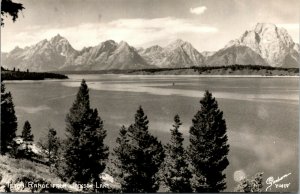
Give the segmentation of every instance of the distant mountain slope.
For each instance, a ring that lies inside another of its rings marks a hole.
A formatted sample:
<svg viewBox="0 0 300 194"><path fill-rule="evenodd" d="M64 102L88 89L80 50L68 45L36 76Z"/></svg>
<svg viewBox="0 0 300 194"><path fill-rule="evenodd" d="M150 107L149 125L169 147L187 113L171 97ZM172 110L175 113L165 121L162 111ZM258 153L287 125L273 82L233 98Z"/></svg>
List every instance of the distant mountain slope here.
<svg viewBox="0 0 300 194"><path fill-rule="evenodd" d="M145 49L141 49L139 50L139 54L150 64L156 65L156 66L160 67L161 63L165 57L165 54L163 52L164 49L161 47L157 45L155 45Z"/></svg>
<svg viewBox="0 0 300 194"><path fill-rule="evenodd" d="M208 58L212 56L212 55L216 53L216 51L204 51L200 53L203 55L204 59L204 61L207 61Z"/></svg>
<svg viewBox="0 0 300 194"><path fill-rule="evenodd" d="M169 45L163 48L159 46L153 46L141 51L140 53L145 59L148 63L159 67L181 67L200 66L204 64L204 57L189 43L179 39L169 44Z"/></svg>
<svg viewBox="0 0 300 194"><path fill-rule="evenodd" d="M215 65L214 61L220 61L215 58L226 58L225 56L229 54L225 51L232 52L233 47L236 47L238 49L234 49L237 51L236 56L237 61L230 61L234 64L243 64L239 62L241 61L246 64L260 64L261 60L260 59L257 61L258 57L253 55L253 51L261 56L265 61L269 65L273 67L299 67L299 45L295 44L290 36L285 29L276 27L274 24L259 23L251 30L245 32L240 38L231 41L221 50L224 56L222 57L219 52L212 56L208 58L207 64ZM239 48L243 48L245 47L249 47L252 51L248 50L249 54L245 56L245 52L239 51ZM252 59L248 56L255 56Z"/></svg>
<svg viewBox="0 0 300 194"><path fill-rule="evenodd" d="M208 58L206 64L210 66L217 66L232 65L236 64L245 65L255 64L256 65L268 65L266 61L257 53L250 48L246 46L232 46L220 50Z"/></svg>
<svg viewBox="0 0 300 194"><path fill-rule="evenodd" d="M6 63L7 54L9 54L5 52L1 52L1 59L0 57L1 61L1 65L4 64ZM2 66L1 66L1 70L2 70Z"/></svg>

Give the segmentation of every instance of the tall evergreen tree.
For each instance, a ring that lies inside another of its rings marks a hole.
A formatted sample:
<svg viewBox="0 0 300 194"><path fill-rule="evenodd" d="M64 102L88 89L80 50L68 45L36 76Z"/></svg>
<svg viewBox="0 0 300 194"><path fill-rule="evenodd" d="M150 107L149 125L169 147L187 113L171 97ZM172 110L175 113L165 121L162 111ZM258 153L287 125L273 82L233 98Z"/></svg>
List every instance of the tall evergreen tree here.
<svg viewBox="0 0 300 194"><path fill-rule="evenodd" d="M38 145L41 149L43 152L43 153L47 159L49 166L54 165L57 160L59 150L61 142L59 138L57 137L57 133L55 129L51 127L49 127L48 130L48 134L44 137L39 140Z"/></svg>
<svg viewBox="0 0 300 194"><path fill-rule="evenodd" d="M97 109L91 109L89 99L89 90L85 80L83 80L77 94L76 99L66 117L67 129L66 127L67 137L65 148L64 159L66 160L64 177L68 177L68 182L73 182L85 184L87 183L100 184L101 180L99 176L105 169L108 156L108 147L104 143L104 139L106 136L106 131L103 127L103 121L98 115Z"/></svg>
<svg viewBox="0 0 300 194"><path fill-rule="evenodd" d="M29 122L30 121L25 121L22 132L22 135L21 135L24 141L31 142L33 142L33 139L34 137L31 131L31 126Z"/></svg>
<svg viewBox="0 0 300 194"><path fill-rule="evenodd" d="M130 155L129 156L130 151L129 138L128 140L127 130L125 126L124 125L120 128L119 135L116 140L117 146L113 149L112 158L113 156L112 162L113 166L110 170L113 176L115 177L116 181L122 185L126 184L126 182L124 182L124 176L127 165L129 163Z"/></svg>
<svg viewBox="0 0 300 194"><path fill-rule="evenodd" d="M212 96L212 94L208 91L206 91L204 97L200 102L202 108L197 112L192 121L192 125L190 129L190 139L189 154L191 162L193 168L192 172L194 176L192 185L196 192L220 192L226 188L225 177L226 177L223 171L229 164L227 157L229 150L228 139L226 133L227 129L225 120L223 118L223 112L219 110L217 101Z"/></svg>
<svg viewBox="0 0 300 194"><path fill-rule="evenodd" d="M9 92L5 92L5 86L2 80L1 83L1 155L5 154L8 150L8 146L11 146L13 142L13 138L17 137L16 136L17 124L17 118L15 114L14 105L12 99L11 93Z"/></svg>
<svg viewBox="0 0 300 194"><path fill-rule="evenodd" d="M186 151L184 150L183 143L184 139L182 133L179 132L179 129L182 124L178 115L174 116L174 122L173 129L171 129L171 138L170 143L165 146L166 157L165 158L163 167L163 172L162 177L165 184L171 192L181 192L179 193L188 192L192 192L190 181L192 177L191 173L188 168L188 164L186 159L187 157Z"/></svg>
<svg viewBox="0 0 300 194"><path fill-rule="evenodd" d="M159 187L159 179L158 172L162 162L164 158L164 150L162 145L157 139L149 133L148 126L149 121L142 108L140 106L135 115L135 123L126 130L123 126L120 131L120 136L117 140L117 146L114 150L114 155L116 159L115 163L118 170L117 177L121 185L122 192L131 192L135 193L150 192L156 192Z"/></svg>

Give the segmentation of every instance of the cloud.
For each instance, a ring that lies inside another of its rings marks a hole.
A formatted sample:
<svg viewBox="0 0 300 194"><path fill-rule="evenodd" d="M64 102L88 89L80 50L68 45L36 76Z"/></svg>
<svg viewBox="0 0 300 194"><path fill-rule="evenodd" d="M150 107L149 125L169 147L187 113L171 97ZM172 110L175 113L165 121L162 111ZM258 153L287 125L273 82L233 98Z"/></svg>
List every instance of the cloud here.
<svg viewBox="0 0 300 194"><path fill-rule="evenodd" d="M108 24L108 29L102 34L107 37L112 37L117 40L127 40L131 43L137 45L142 45L156 40L161 41L173 39L177 37L178 35L186 33L198 34L203 33L214 33L218 31L218 29L214 27L200 24L194 21L190 21L185 19L181 19L169 17L164 18L146 19L122 19L114 21Z"/></svg>
<svg viewBox="0 0 300 194"><path fill-rule="evenodd" d="M43 106L33 107L17 106L16 109L21 110L25 112L30 114L34 114L38 113L42 111L51 110L51 108L45 105L41 105Z"/></svg>
<svg viewBox="0 0 300 194"><path fill-rule="evenodd" d="M207 9L208 8L204 6L200 6L202 7L190 8L190 13L194 14L199 15L203 14Z"/></svg>
<svg viewBox="0 0 300 194"><path fill-rule="evenodd" d="M146 19L142 18L130 19L120 19L104 23L85 23L75 26L66 27L56 26L29 26L23 29L22 32L17 33L9 39L10 35L8 34L4 37L7 37L2 45L4 50L11 50L17 45L21 47L32 45L37 43L37 41L47 38L49 39L59 33L70 41L71 45L75 47L75 49L80 49L85 46L94 46L105 40L111 39L118 42L123 40L134 46L149 46L155 44L165 44L183 35L196 36L202 34L209 34L218 32L217 27L202 24L195 20L191 20L169 17L161 18Z"/></svg>
<svg viewBox="0 0 300 194"><path fill-rule="evenodd" d="M284 23L282 24L277 24L278 27L281 27L286 29L287 30L299 30L300 25L297 23Z"/></svg>

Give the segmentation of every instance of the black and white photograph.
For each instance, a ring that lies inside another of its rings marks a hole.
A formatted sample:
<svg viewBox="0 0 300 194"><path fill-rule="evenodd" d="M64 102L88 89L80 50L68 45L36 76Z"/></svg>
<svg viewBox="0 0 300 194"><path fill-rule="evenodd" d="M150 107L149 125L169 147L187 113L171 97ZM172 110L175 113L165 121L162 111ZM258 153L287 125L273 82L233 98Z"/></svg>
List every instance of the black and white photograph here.
<svg viewBox="0 0 300 194"><path fill-rule="evenodd" d="M273 192L299 192L299 74L300 56L299 33L300 1L295 0L1 0L1 89L0 192L69 193L163 193Z"/></svg>

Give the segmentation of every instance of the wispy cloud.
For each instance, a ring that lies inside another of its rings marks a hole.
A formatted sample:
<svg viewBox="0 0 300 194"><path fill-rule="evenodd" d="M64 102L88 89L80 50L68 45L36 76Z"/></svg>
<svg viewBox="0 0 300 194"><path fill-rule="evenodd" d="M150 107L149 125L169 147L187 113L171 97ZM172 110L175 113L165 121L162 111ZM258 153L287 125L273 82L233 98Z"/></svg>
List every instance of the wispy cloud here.
<svg viewBox="0 0 300 194"><path fill-rule="evenodd" d="M85 46L94 46L105 40L110 39L117 41L123 40L134 46L148 46L153 43L157 44L161 43L163 44L179 37L183 34L190 34L196 36L202 34L215 33L219 31L217 27L202 24L195 20L182 19L170 17L165 17L166 18L143 19L145 18L127 19L120 19L105 23L84 23L77 26L65 27L33 26L25 28L22 32L16 33L13 37L14 41L5 40L5 44L2 45L4 50L12 50L16 45L12 45L17 42L21 47L27 46L31 44L34 44L38 41L47 38L49 39L59 33L63 36L65 36L76 49L80 49Z"/></svg>
<svg viewBox="0 0 300 194"><path fill-rule="evenodd" d="M200 7L190 8L190 13L194 14L199 15L203 14L207 9L207 7L206 6L202 6Z"/></svg>
<svg viewBox="0 0 300 194"><path fill-rule="evenodd" d="M41 105L43 106L33 107L17 106L16 105L16 109L23 111L30 114L34 114L38 113L42 111L51 110L51 108L45 105Z"/></svg>

